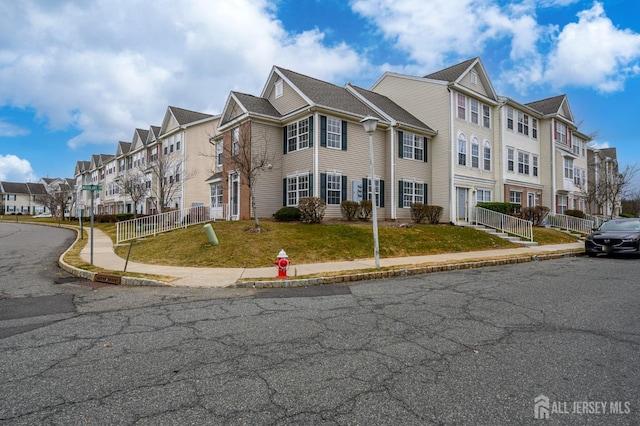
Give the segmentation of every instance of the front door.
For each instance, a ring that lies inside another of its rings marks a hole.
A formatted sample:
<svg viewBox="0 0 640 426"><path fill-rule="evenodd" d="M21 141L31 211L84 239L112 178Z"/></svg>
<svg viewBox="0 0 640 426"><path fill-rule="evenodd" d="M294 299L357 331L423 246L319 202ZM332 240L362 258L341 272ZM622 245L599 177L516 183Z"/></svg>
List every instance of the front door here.
<svg viewBox="0 0 640 426"><path fill-rule="evenodd" d="M457 187L457 221L466 222L468 219L468 188L461 188Z"/></svg>
<svg viewBox="0 0 640 426"><path fill-rule="evenodd" d="M230 197L230 216L231 220L239 220L240 202L239 174L232 174L230 178L230 192L229 190Z"/></svg>

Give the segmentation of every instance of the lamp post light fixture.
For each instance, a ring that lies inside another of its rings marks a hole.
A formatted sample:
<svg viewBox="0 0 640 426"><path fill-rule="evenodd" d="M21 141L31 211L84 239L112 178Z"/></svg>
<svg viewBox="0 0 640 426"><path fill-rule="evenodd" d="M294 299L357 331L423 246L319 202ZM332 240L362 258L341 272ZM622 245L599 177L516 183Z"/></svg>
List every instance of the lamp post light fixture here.
<svg viewBox="0 0 640 426"><path fill-rule="evenodd" d="M369 136L370 166L370 170L371 182L370 180L371 190L372 212L373 226L374 250L375 267L380 267L379 252L378 230L377 213L376 184L374 168L373 134L377 128L378 118L369 115L360 121L363 125L365 131ZM367 188L363 188L363 192L367 190Z"/></svg>

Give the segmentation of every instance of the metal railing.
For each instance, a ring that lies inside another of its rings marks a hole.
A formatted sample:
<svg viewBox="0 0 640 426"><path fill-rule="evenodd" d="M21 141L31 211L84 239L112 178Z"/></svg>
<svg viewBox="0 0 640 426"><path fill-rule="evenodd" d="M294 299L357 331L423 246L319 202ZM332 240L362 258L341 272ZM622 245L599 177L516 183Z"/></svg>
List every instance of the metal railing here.
<svg viewBox="0 0 640 426"><path fill-rule="evenodd" d="M548 214L545 220L547 225L565 230L586 234L591 233L595 225L593 220L586 219L560 214Z"/></svg>
<svg viewBox="0 0 640 426"><path fill-rule="evenodd" d="M533 242L533 226L531 221L493 211L479 207L475 207L475 223L481 225L495 229L505 233L515 235L530 241Z"/></svg>
<svg viewBox="0 0 640 426"><path fill-rule="evenodd" d="M116 223L116 244L135 239L159 234L165 232L211 221L226 219L227 211L226 205L218 207L213 207L203 206L171 211L154 215L142 217Z"/></svg>
<svg viewBox="0 0 640 426"><path fill-rule="evenodd" d="M587 214L584 219L591 220L594 222L594 228L598 228L601 224L609 220L601 216L592 215Z"/></svg>

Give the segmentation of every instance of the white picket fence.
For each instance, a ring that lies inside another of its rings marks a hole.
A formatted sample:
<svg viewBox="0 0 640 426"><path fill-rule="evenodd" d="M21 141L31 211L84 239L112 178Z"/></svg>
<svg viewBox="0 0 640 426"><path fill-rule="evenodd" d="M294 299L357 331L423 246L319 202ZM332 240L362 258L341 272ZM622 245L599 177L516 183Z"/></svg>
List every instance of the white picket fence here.
<svg viewBox="0 0 640 426"><path fill-rule="evenodd" d="M533 226L531 221L493 211L479 207L475 207L475 223L481 225L495 229L505 233L515 235L533 242Z"/></svg>
<svg viewBox="0 0 640 426"><path fill-rule="evenodd" d="M547 225L553 227L580 233L585 234L589 234L595 226L595 222L592 220L579 218L571 216L559 214L548 214L545 220Z"/></svg>
<svg viewBox="0 0 640 426"><path fill-rule="evenodd" d="M154 236L160 233L171 231L176 229L185 228L190 225L200 224L211 221L226 219L227 209L225 205L218 208L213 208L206 206L201 206L185 209L172 211L149 216L142 217L116 223L116 244L132 240L149 236Z"/></svg>

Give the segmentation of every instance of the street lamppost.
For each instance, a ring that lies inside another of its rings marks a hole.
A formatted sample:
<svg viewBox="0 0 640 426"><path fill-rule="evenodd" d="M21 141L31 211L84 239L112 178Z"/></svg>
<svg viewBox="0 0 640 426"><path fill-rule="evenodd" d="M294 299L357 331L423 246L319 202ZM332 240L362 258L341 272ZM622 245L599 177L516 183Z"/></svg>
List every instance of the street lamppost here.
<svg viewBox="0 0 640 426"><path fill-rule="evenodd" d="M365 132L367 132L369 136L370 165L371 187L372 216L373 220L374 255L376 268L380 266L379 253L378 231L377 212L376 185L374 167L373 135L377 127L378 119L369 115L360 121L363 125ZM367 190L367 188L363 188L363 192Z"/></svg>

